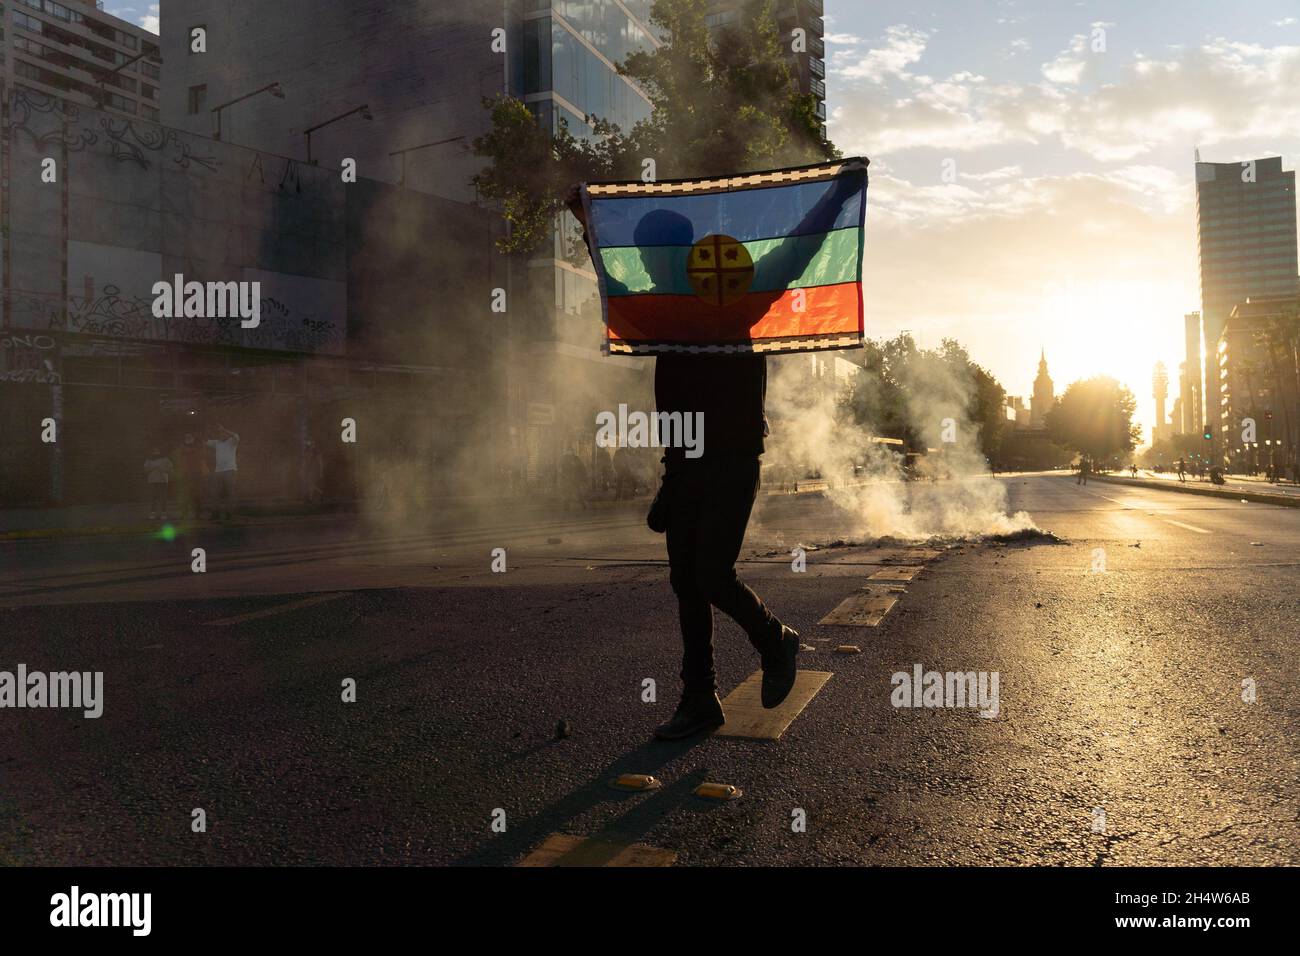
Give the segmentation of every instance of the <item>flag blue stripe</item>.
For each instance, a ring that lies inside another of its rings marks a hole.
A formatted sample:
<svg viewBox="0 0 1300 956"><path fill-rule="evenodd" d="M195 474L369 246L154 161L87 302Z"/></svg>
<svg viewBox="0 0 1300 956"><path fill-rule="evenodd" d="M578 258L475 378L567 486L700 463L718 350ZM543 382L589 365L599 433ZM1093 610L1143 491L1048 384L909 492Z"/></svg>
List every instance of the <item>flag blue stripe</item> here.
<svg viewBox="0 0 1300 956"><path fill-rule="evenodd" d="M724 234L742 242L830 232L841 228L861 228L864 217L866 174L856 172L825 181L697 195L608 198L590 200L590 215L599 247L687 245L709 234ZM829 203L825 210L807 220L809 212L832 190L845 201Z"/></svg>

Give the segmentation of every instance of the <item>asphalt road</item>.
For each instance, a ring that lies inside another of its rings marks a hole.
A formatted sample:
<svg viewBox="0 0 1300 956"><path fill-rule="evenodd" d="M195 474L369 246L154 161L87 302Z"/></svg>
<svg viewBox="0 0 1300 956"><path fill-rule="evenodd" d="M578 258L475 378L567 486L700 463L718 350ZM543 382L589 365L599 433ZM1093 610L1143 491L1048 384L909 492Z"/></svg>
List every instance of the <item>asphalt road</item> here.
<svg viewBox="0 0 1300 956"><path fill-rule="evenodd" d="M67 710L0 709L0 864L513 864L556 832L672 850L679 864L1300 864L1300 705L1296 682L1300 565L1300 510L1044 476L1009 476L1009 503L1063 540L951 542L874 629L817 624L873 572L874 541L810 550L805 574L791 571L789 546L843 538L844 516L819 496L765 498L748 540L742 574L812 647L799 666L834 674L778 742L712 737L668 745L648 737L675 705L678 638L660 539L642 526L641 506L518 522L501 515L485 527L355 526L332 520L279 527L184 531L177 538L15 542L0 548L0 601L5 637L0 669L104 671L104 716L93 720ZM894 708L891 674L923 670L996 672L1001 680L998 716L988 720L969 708ZM718 616L718 672L724 695L759 667L741 632ZM648 794L618 794L605 783L622 772L653 773L665 786ZM713 805L691 794L702 780L739 785L743 798ZM192 547L206 549L207 573L191 573ZM506 548L506 573L490 570L494 547ZM341 701L343 680L356 680L356 703ZM192 832L193 809L206 811L207 832ZM855 657L830 652L844 641L862 647ZM657 701L643 701L645 678L657 682ZM791 829L796 809L806 816L806 832Z"/></svg>

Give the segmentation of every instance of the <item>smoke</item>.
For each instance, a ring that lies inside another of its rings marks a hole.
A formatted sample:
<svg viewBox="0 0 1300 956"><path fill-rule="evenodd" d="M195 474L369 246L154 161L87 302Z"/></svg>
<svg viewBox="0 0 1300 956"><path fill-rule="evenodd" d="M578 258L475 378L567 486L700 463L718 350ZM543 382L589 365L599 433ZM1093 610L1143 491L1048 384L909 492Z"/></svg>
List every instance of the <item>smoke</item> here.
<svg viewBox="0 0 1300 956"><path fill-rule="evenodd" d="M784 484L800 479L820 478L827 481L826 496L842 513L843 524L836 527L837 537L864 540L886 537L910 540L979 538L1036 529L1028 513L1009 513L1005 486L992 477L978 441L978 429L968 416L974 383L931 353L917 353L918 358L894 370L903 399L905 419L927 451L910 461L898 446L870 440L887 435L883 408L872 407L872 382L858 383L868 396L867 422L863 425L849 421L841 402L859 376L872 374L832 354L770 358L767 407L773 430L767 453L769 481Z"/></svg>

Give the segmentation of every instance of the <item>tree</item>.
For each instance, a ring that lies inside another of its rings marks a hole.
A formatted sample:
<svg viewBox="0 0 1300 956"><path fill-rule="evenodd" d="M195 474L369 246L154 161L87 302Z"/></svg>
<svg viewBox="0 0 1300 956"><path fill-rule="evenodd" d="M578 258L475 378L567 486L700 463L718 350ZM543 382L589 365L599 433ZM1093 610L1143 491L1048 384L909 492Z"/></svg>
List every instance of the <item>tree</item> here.
<svg viewBox="0 0 1300 956"><path fill-rule="evenodd" d="M1098 376L1070 384L1047 417L1047 429L1053 440L1100 463L1105 462L1115 456L1132 451L1141 437L1141 428L1132 421L1137 402L1130 390L1111 377Z"/></svg>
<svg viewBox="0 0 1300 956"><path fill-rule="evenodd" d="M981 454L994 461L1001 438L1005 390L987 370L971 361L965 348L955 340L944 339L939 350L920 350L910 335L902 334L885 342L867 341L859 361L864 373L858 376L841 412L847 422L872 429L877 436L902 439L909 450L922 451L939 440L941 419L949 416L976 429L976 438Z"/></svg>
<svg viewBox="0 0 1300 956"><path fill-rule="evenodd" d="M655 0L649 19L667 39L656 50L634 52L618 69L644 91L652 106L651 116L625 131L601 117L591 117L596 134L592 141L577 140L563 123L554 135L542 128L524 102L505 95L483 101L491 112L492 129L472 143L475 153L490 162L472 181L483 198L499 202L510 232L497 246L505 253L528 253L550 239L569 187L579 181L626 180L642 177L644 160L654 160L656 179L729 174L838 158L839 152L822 135L814 97L801 93L783 54L783 40L773 17L771 0L750 0L740 20L745 26L710 31L705 21L710 0Z"/></svg>

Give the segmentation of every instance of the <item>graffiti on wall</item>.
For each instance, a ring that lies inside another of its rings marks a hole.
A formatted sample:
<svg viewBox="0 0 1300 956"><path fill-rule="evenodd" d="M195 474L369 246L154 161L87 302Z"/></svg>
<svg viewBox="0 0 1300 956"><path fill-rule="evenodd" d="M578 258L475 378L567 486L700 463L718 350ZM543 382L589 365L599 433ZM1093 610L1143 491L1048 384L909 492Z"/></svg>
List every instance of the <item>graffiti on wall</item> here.
<svg viewBox="0 0 1300 956"><path fill-rule="evenodd" d="M39 149L57 145L66 146L69 152L80 152L100 142L101 133L83 124L82 110L74 104L22 87L15 87L12 95L10 125L16 133L24 135ZM188 138L184 138L175 130L151 124L136 125L136 121L101 115L98 124L113 159L119 162L131 162L146 170L152 165L147 153L155 153L168 157L181 168L188 169L193 163L214 172L221 164L214 156L195 154ZM40 116L51 116L57 125L42 132L37 128L50 124L38 122Z"/></svg>
<svg viewBox="0 0 1300 956"><path fill-rule="evenodd" d="M0 340L0 383L45 384L57 385L62 383L61 375L56 366L57 360L56 342L51 336L39 334L5 334Z"/></svg>

